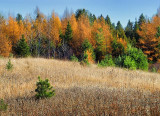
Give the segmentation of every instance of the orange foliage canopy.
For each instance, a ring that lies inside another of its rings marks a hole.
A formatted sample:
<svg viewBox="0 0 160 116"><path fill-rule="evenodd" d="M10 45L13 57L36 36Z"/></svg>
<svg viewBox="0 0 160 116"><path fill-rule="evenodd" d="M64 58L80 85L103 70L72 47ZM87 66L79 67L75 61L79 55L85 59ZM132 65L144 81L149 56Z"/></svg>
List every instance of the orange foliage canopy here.
<svg viewBox="0 0 160 116"><path fill-rule="evenodd" d="M158 47L158 43L160 43L160 37L157 38L156 35L158 27L159 25L160 27L160 17L154 16L156 17L153 17L152 21L147 23L143 23L141 26L141 30L138 30L138 34L140 35L139 46L148 57L148 60L151 61L157 61L160 54L159 51Z"/></svg>

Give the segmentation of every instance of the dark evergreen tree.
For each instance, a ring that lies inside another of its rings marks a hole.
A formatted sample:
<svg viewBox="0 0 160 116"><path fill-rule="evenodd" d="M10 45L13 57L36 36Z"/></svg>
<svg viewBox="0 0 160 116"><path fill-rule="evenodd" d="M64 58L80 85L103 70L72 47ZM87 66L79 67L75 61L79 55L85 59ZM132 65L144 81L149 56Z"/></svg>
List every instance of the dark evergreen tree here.
<svg viewBox="0 0 160 116"><path fill-rule="evenodd" d="M19 40L15 48L15 52L18 57L26 57L30 55L30 49L26 41L25 40L24 35L22 35L22 39Z"/></svg>
<svg viewBox="0 0 160 116"><path fill-rule="evenodd" d="M64 36L60 30L60 38L62 39L61 44L58 48L58 52L61 54L61 58L66 59L71 59L69 58L73 55L73 51L71 46L72 42L71 42L73 37L72 28L70 22L68 22L67 27L65 31L65 35Z"/></svg>
<svg viewBox="0 0 160 116"><path fill-rule="evenodd" d="M72 39L73 38L72 29L70 23L71 22L68 22L67 27L65 33L65 37L64 35L65 39L65 43L68 44L69 44L69 43Z"/></svg>
<svg viewBox="0 0 160 116"><path fill-rule="evenodd" d="M78 9L75 14L76 19L77 19L82 15L88 16L89 13L88 12L86 9Z"/></svg>
<svg viewBox="0 0 160 116"><path fill-rule="evenodd" d="M116 29L116 33L118 37L123 39L127 40L127 38L125 34L124 30L119 20L117 23Z"/></svg>
<svg viewBox="0 0 160 116"><path fill-rule="evenodd" d="M120 43L115 40L114 40L111 45L112 47L112 55L115 59L116 58L119 56L123 55L125 51L124 46Z"/></svg>
<svg viewBox="0 0 160 116"><path fill-rule="evenodd" d="M139 26L137 21L136 20L133 28L133 35L135 39L137 45L138 41L139 43L139 38L140 38L137 32L139 30Z"/></svg>
<svg viewBox="0 0 160 116"><path fill-rule="evenodd" d="M92 16L91 12L89 16L90 25L94 25L93 24L96 19L96 16L93 14Z"/></svg>
<svg viewBox="0 0 160 116"><path fill-rule="evenodd" d="M110 26L110 29L112 29L112 25L109 15L107 15L107 17L105 19L106 23Z"/></svg>
<svg viewBox="0 0 160 116"><path fill-rule="evenodd" d="M141 31L141 28L140 28L142 24L146 22L146 20L143 14L144 13L142 13L139 18L138 23L139 28Z"/></svg>
<svg viewBox="0 0 160 116"><path fill-rule="evenodd" d="M21 22L23 18L21 14L18 13L16 19L16 20L19 24L20 20Z"/></svg>
<svg viewBox="0 0 160 116"><path fill-rule="evenodd" d="M136 41L134 35L134 30L133 23L129 20L127 25L125 29L125 33L127 38L128 38L128 42L132 44L134 47L136 45Z"/></svg>
<svg viewBox="0 0 160 116"><path fill-rule="evenodd" d="M133 37L133 23L129 20L127 25L125 29L125 33L127 37L128 38L132 39Z"/></svg>

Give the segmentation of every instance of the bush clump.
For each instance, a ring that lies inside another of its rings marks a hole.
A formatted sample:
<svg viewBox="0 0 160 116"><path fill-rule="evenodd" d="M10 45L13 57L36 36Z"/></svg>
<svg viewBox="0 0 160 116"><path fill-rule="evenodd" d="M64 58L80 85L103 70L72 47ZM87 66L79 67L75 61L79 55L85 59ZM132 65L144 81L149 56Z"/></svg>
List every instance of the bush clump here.
<svg viewBox="0 0 160 116"><path fill-rule="evenodd" d="M74 55L72 56L71 56L70 60L73 61L78 62L79 61L77 57Z"/></svg>
<svg viewBox="0 0 160 116"><path fill-rule="evenodd" d="M39 82L36 83L37 88L36 88L35 92L37 92L36 97L38 99L49 98L55 95L55 91L51 85L50 84L48 79L42 80L41 80L40 76L38 76Z"/></svg>
<svg viewBox="0 0 160 116"><path fill-rule="evenodd" d="M128 46L126 53L125 53L121 56L119 56L119 57L115 59L115 62L116 66L123 67L131 69L135 69L148 70L148 63L147 56L145 56L143 52L142 51L142 50L135 48L134 48L130 46Z"/></svg>
<svg viewBox="0 0 160 116"><path fill-rule="evenodd" d="M115 64L113 60L111 55L106 55L104 59L100 61L102 62L99 63L99 66L105 67L106 66L115 66Z"/></svg>

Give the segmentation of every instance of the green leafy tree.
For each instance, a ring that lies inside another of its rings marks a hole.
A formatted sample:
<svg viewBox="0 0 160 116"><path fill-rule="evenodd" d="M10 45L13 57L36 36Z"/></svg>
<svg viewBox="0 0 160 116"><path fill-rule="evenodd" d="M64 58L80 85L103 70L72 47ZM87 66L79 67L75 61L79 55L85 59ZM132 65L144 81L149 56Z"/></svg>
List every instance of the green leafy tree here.
<svg viewBox="0 0 160 116"><path fill-rule="evenodd" d="M39 78L39 83L38 81L36 85L37 87L35 91L37 93L36 96L37 99L43 98L41 99L45 98L49 98L55 95L55 91L51 85L50 84L48 79L42 80L41 79L39 75L38 80Z"/></svg>
<svg viewBox="0 0 160 116"><path fill-rule="evenodd" d="M142 50L132 47L129 45L128 46L127 51L122 55L116 58L115 61L116 65L122 67L123 67L131 69L135 69L148 70L148 63L147 56L145 56L143 52L142 51Z"/></svg>
<svg viewBox="0 0 160 116"><path fill-rule="evenodd" d="M126 68L135 70L136 68L136 63L134 59L130 56L125 56L124 58L124 62L123 66Z"/></svg>
<svg viewBox="0 0 160 116"><path fill-rule="evenodd" d="M103 32L101 28L100 28L98 33L96 35L96 49L95 47L96 59L97 61L101 61L103 58L104 60L104 58L106 54L106 50L107 50L105 38Z"/></svg>
<svg viewBox="0 0 160 116"><path fill-rule="evenodd" d="M15 51L17 55L17 56L22 57L26 57L30 55L30 49L26 41L25 40L23 35L22 34L22 39L19 40L16 46Z"/></svg>

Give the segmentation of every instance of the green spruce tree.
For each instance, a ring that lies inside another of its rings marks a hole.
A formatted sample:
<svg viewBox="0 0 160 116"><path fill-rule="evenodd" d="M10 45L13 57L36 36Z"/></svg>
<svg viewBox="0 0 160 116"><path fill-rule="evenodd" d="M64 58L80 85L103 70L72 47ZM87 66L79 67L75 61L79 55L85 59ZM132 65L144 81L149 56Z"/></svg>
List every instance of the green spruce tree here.
<svg viewBox="0 0 160 116"><path fill-rule="evenodd" d="M16 46L15 51L17 56L20 57L26 57L30 55L30 49L26 41L25 40L24 35L22 35L22 39L19 40Z"/></svg>
<svg viewBox="0 0 160 116"><path fill-rule="evenodd" d="M125 34L124 30L119 20L116 27L116 32L118 33L116 33L118 37L123 39L127 40L127 38Z"/></svg>
<svg viewBox="0 0 160 116"><path fill-rule="evenodd" d="M68 43L72 40L73 36L72 30L70 22L68 22L67 27L65 33L65 37L64 35L65 39L65 43L70 44Z"/></svg>

